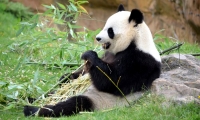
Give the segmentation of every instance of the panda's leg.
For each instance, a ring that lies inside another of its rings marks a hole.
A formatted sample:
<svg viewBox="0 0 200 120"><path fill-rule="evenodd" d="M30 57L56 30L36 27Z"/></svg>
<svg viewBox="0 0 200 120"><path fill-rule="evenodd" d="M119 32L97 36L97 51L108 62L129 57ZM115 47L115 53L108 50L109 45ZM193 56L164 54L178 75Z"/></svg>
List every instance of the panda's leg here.
<svg viewBox="0 0 200 120"><path fill-rule="evenodd" d="M49 117L53 117L68 116L79 113L81 111L93 111L93 104L91 100L87 97L82 95L78 96L76 96L72 97L67 100L63 102L60 102L55 105L45 105L44 107L40 108L35 107L31 106L25 106L24 109L24 115L27 116L33 115L37 113L39 115L37 116Z"/></svg>

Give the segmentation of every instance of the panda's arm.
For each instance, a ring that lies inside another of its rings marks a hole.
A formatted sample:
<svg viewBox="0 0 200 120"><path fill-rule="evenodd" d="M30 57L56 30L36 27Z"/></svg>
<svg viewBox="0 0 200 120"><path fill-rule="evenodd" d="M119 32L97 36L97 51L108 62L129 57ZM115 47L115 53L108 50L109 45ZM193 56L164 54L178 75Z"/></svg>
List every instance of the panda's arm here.
<svg viewBox="0 0 200 120"><path fill-rule="evenodd" d="M59 81L63 81L60 83L64 83L69 81L70 80L76 79L81 75L83 75L87 72L85 70L81 69L77 71L72 73L67 73L63 75L60 77Z"/></svg>
<svg viewBox="0 0 200 120"><path fill-rule="evenodd" d="M115 87L111 81L110 82L109 77L116 85L119 78L120 79L119 75L118 74L116 69L110 64L106 62L105 62L97 56L97 53L93 51L88 51L84 53L81 58L87 61L86 66L90 75L91 79L93 82L93 83L98 90L107 91L111 90L115 90L116 89L112 89Z"/></svg>

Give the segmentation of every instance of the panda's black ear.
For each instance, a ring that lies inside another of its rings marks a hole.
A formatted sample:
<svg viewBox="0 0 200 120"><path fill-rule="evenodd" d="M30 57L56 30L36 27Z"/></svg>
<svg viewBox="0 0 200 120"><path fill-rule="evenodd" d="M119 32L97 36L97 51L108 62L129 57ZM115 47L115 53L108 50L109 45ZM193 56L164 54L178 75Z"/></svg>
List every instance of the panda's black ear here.
<svg viewBox="0 0 200 120"><path fill-rule="evenodd" d="M141 11L137 9L133 9L131 12L129 19L129 24L132 20L135 21L137 27L137 24L143 23L142 22L144 18L143 19L143 15Z"/></svg>
<svg viewBox="0 0 200 120"><path fill-rule="evenodd" d="M118 12L121 11L125 11L124 7L121 3L118 8Z"/></svg>

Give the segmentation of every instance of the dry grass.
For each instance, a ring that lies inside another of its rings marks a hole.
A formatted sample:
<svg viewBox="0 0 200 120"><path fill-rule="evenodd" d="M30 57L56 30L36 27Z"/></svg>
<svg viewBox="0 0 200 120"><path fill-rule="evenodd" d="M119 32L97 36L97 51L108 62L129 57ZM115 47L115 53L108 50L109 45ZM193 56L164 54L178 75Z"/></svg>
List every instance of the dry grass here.
<svg viewBox="0 0 200 120"><path fill-rule="evenodd" d="M68 83L63 83L60 88L57 89L54 94L50 94L49 97L47 97L38 101L36 104L40 103L38 104L42 105L47 104L53 105L61 101L63 101L69 98L69 97L81 94L91 85L89 74L84 74L86 75L81 76L78 78L74 80L72 80Z"/></svg>

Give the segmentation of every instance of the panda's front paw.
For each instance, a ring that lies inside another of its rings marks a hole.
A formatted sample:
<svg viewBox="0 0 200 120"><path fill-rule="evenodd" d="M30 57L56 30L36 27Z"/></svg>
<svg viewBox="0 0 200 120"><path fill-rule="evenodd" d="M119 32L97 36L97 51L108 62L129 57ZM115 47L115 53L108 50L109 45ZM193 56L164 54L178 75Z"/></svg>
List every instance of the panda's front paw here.
<svg viewBox="0 0 200 120"><path fill-rule="evenodd" d="M95 59L99 58L98 57L97 53L91 50L87 51L86 52L82 54L81 59L82 59L91 63L93 63Z"/></svg>
<svg viewBox="0 0 200 120"><path fill-rule="evenodd" d="M63 81L60 83L67 83L71 80L78 78L78 75L71 73L67 73L63 75L62 75L59 80L59 81Z"/></svg>

